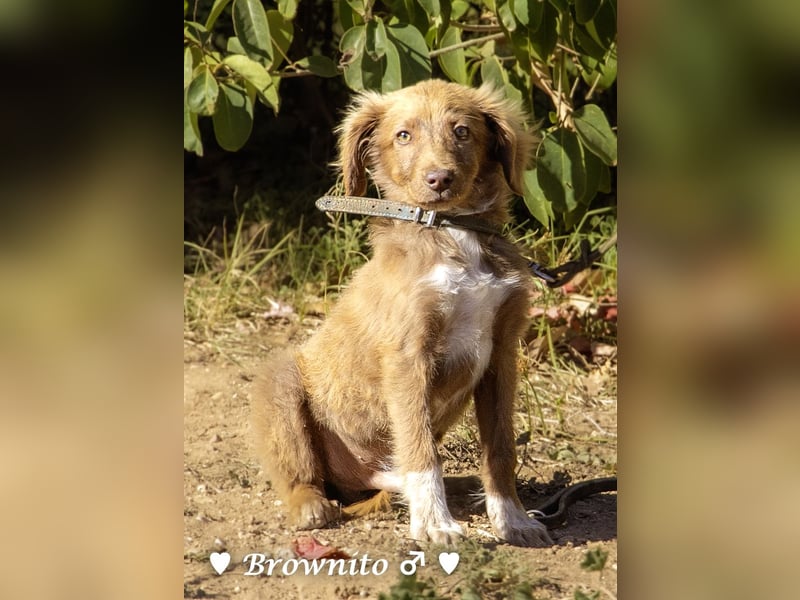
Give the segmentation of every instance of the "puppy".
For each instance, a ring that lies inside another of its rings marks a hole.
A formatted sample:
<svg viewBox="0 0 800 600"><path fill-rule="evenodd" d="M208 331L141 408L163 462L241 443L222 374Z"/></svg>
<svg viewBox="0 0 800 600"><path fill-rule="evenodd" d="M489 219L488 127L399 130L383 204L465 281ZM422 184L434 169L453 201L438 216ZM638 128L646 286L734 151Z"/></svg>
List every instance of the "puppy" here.
<svg viewBox="0 0 800 600"><path fill-rule="evenodd" d="M515 247L500 235L453 227L427 227L423 224L376 217L371 222L372 259L357 272L320 330L296 353L272 364L253 396L253 423L258 450L267 476L287 506L291 520L301 528L319 528L341 516L336 500L348 503L373 497L351 512L358 514L378 507L392 491L403 494L409 506L411 538L449 545L464 535L447 506L437 445L473 397L482 448L482 479L488 516L498 537L518 546L539 546L552 543L544 526L526 514L515 491L515 438L512 425L517 378L516 361L519 337L526 325L531 277ZM512 192L522 194L523 176L535 137L525 129L523 111L488 86L475 89L434 79L384 95L368 91L358 96L339 129L339 162L347 195L364 195L369 173L385 199L448 215L473 215L498 228L508 220L507 204Z"/></svg>

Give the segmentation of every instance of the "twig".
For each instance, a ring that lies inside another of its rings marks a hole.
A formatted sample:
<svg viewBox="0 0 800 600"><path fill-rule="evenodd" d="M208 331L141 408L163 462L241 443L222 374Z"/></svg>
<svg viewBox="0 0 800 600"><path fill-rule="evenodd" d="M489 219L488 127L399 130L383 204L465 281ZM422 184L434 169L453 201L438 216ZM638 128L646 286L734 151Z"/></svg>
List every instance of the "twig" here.
<svg viewBox="0 0 800 600"><path fill-rule="evenodd" d="M478 32L501 32L503 28L499 25L488 25L474 24L462 23L455 21L450 20L450 25L465 30L463 31Z"/></svg>
<svg viewBox="0 0 800 600"><path fill-rule="evenodd" d="M604 430L595 420L588 415L583 414L584 418L589 422L602 434L611 437L618 437L615 433Z"/></svg>
<svg viewBox="0 0 800 600"><path fill-rule="evenodd" d="M548 82L544 73L536 66L535 62L531 61L531 67L533 74L534 84L546 93L550 98L557 111L559 123L565 123L570 115L572 110L568 103L563 100L563 94L555 91Z"/></svg>
<svg viewBox="0 0 800 600"><path fill-rule="evenodd" d="M505 38L505 33L501 32L469 40L456 44L434 50L429 53L430 58L452 51L489 41L502 39Z"/></svg>

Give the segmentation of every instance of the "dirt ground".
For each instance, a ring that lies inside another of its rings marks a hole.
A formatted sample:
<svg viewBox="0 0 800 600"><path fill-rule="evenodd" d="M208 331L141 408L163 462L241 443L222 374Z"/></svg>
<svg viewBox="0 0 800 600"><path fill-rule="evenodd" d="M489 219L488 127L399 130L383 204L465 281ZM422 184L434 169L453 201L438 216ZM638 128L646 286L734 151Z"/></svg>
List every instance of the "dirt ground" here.
<svg viewBox="0 0 800 600"><path fill-rule="evenodd" d="M215 340L199 342L187 334L184 346L184 592L186 598L249 598L270 600L376 598L383 592L387 598L418 597L387 594L400 580L400 562L413 558L409 551L425 551L425 567L420 566L415 577L442 598L506 598L527 585L532 598L617 598L617 565L616 494L602 494L577 503L570 510L567 525L550 531L556 546L544 549L514 548L495 539L482 506L474 506L465 494L450 495L449 502L456 519L464 525L468 537L456 550L461 560L450 576L444 572L437 559L443 548L417 547L408 539L408 517L405 508L398 503L390 514L344 522L322 530L300 533L287 526L280 501L264 478L252 452L248 420L251 383L271 350L299 344L320 322L314 317L266 320L258 327L245 322ZM520 496L528 509L541 504L566 475L575 481L614 474L616 463L616 401L594 402L583 399L579 408L567 414L570 439L537 439L536 435L518 449L524 460L518 476ZM247 575L246 555L260 552L268 559L291 560L294 539L307 534L355 559L342 575L338 572L307 575L302 570ZM476 443L462 432L469 427L468 422L447 438L442 449L446 474L475 475L479 460ZM608 553L604 568L592 571L581 566L589 550ZM208 559L213 552L228 552L232 558L226 570L218 576Z"/></svg>

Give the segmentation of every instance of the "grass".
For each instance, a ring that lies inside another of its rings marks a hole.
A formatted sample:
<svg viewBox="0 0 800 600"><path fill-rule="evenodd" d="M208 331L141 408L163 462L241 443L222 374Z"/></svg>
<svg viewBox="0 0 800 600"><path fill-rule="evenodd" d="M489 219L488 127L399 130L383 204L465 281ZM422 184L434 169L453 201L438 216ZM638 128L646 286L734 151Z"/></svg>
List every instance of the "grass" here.
<svg viewBox="0 0 800 600"><path fill-rule="evenodd" d="M252 223L242 214L231 233L223 226L219 239L212 236L203 244L185 242L184 303L184 328L196 339L209 340L242 319L259 320L272 315L279 316L283 307L302 317L319 300L326 304L330 295L340 291L353 271L365 261L365 222L340 217L333 220L330 227L308 226L302 221L295 228L288 228L275 221Z"/></svg>

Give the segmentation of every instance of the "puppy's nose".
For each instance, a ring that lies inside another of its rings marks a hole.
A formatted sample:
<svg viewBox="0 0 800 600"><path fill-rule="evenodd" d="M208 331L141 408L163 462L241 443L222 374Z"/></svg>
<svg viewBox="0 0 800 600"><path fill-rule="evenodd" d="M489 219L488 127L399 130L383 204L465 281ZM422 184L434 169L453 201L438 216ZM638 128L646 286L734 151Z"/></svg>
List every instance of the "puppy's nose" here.
<svg viewBox="0 0 800 600"><path fill-rule="evenodd" d="M425 176L425 182L433 191L441 192L449 189L453 181L454 175L452 170L446 169L439 169L428 172Z"/></svg>

